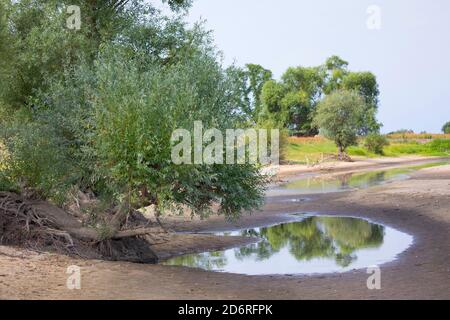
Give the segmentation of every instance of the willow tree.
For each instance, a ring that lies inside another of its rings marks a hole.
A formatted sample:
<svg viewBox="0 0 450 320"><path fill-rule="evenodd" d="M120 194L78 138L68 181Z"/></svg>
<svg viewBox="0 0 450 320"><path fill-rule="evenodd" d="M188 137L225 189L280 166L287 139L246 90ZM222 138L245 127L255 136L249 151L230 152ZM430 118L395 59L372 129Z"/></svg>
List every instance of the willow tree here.
<svg viewBox="0 0 450 320"><path fill-rule="evenodd" d="M338 158L341 160L349 160L346 150L349 146L356 144L358 135L365 124L364 120L366 104L363 98L355 91L338 90L325 97L318 105L313 121L313 123L320 131L323 135L335 142L338 148Z"/></svg>
<svg viewBox="0 0 450 320"><path fill-rule="evenodd" d="M1 142L4 164L0 165L0 186L9 186L1 194L1 217L10 221L18 218L25 231L38 230L51 236L99 242L145 235L152 231L139 224L131 229L127 223L140 207L153 205L158 215L168 211L190 210L193 215L207 216L215 204L228 219L237 218L244 211L254 209L262 202L265 179L255 165L175 165L171 160L171 134L176 129L192 130L194 121L202 121L205 128L230 129L241 127L240 110L236 110L235 78L223 70L209 34L199 26L187 28L179 17L167 18L143 1L79 1L88 13L86 26L77 31L63 29L67 13L55 2L26 0L8 4L5 19L11 27L2 30L2 35L11 39L11 54L5 50L1 54L10 54L10 65L2 66L9 81L1 81L0 109L9 116L1 119ZM90 205L76 212L64 210L87 199ZM174 9L186 6L189 1L168 1ZM31 16L37 19L26 25L25 18ZM48 206L42 207L43 199Z"/></svg>

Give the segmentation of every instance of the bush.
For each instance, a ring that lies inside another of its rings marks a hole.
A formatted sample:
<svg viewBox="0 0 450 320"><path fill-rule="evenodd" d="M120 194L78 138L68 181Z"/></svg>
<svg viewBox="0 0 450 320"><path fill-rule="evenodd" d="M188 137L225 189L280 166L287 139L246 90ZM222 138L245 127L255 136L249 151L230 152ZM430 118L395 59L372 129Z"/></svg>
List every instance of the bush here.
<svg viewBox="0 0 450 320"><path fill-rule="evenodd" d="M0 190L10 189L13 184L21 187L22 191L26 189L33 189L33 194L45 198L50 198L59 204L63 201L69 184L68 178L70 174L75 172L73 163L67 156L67 151L61 145L65 142L52 129L42 123L30 122L26 122L24 118L17 122L9 123L8 127L1 130L7 138L6 142L4 146L3 157L6 161L0 161L0 177L2 181Z"/></svg>
<svg viewBox="0 0 450 320"><path fill-rule="evenodd" d="M443 133L448 134L450 134L450 121L445 124L444 125L442 129Z"/></svg>
<svg viewBox="0 0 450 320"><path fill-rule="evenodd" d="M389 143L386 137L382 135L378 134L369 134L366 138L364 142L364 146L371 152L382 155L383 153L383 148L388 145L389 145Z"/></svg>
<svg viewBox="0 0 450 320"><path fill-rule="evenodd" d="M239 117L234 111L230 79L217 62L216 57L200 49L187 57L182 57L172 64L164 66L148 60L144 54L132 54L118 46L112 45L103 47L94 66L82 65L67 74L65 81L55 80L49 84L50 90L38 94L34 109L21 118L7 123L0 130L0 136L5 136L5 144L10 155L6 175L9 180L41 197L61 205L68 201L69 190L76 188L83 192L91 192L97 197L111 204L112 208L136 209L148 205L156 205L160 211L189 207L193 213L203 217L209 214L212 204L220 204L220 212L230 218L237 218L242 211L250 210L262 204L265 179L256 165L192 165L188 164L176 165L171 160L172 143L171 138L173 130L181 128L192 131L194 121L202 121L205 128L217 128L222 131L240 126Z"/></svg>

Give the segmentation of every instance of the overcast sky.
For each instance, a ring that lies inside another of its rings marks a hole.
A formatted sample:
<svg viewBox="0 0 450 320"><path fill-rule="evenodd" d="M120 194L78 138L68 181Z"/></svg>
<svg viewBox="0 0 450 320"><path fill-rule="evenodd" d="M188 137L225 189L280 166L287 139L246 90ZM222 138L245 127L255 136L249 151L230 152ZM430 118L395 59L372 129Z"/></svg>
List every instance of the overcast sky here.
<svg viewBox="0 0 450 320"><path fill-rule="evenodd" d="M444 0L286 0L195 0L187 19L190 24L204 18L207 28L213 30L217 47L223 52L226 66L234 61L239 65L257 63L273 71L277 78L290 66L314 66L323 63L327 57L337 54L350 63L349 68L356 71L371 71L377 76L380 87L380 107L378 117L384 125L383 133L402 128L439 133L445 121L450 121L450 0ZM367 12L368 8L374 5L381 9L380 29L369 29L366 20L377 17Z"/></svg>

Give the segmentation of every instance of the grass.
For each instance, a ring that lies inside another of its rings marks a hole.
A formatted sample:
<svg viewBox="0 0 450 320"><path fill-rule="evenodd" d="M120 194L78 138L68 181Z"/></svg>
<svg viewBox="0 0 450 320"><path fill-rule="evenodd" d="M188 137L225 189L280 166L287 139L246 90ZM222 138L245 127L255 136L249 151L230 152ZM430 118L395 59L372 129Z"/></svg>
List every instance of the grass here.
<svg viewBox="0 0 450 320"><path fill-rule="evenodd" d="M393 134L390 134L386 135L387 138L392 140L396 140L400 139L405 140L417 140L438 139L450 139L450 134L439 134L423 133L419 134L413 133L397 133Z"/></svg>
<svg viewBox="0 0 450 320"><path fill-rule="evenodd" d="M286 159L292 163L307 164L317 163L337 153L337 148L334 142L321 137L289 137L286 155ZM404 139L399 141L395 139L390 139L390 145L385 147L383 156L394 157L409 155L432 156L450 156L450 135L448 139L436 139L424 142L415 140L420 138L414 137L414 139ZM371 158L381 156L370 152L362 146L362 140L358 146L353 146L348 149L349 156L358 156ZM440 137L441 135L434 135Z"/></svg>
<svg viewBox="0 0 450 320"><path fill-rule="evenodd" d="M384 152L386 156L392 156L411 155L434 156L450 156L450 139L437 139L426 143L421 143L413 140L409 141L399 142L395 142L384 148Z"/></svg>

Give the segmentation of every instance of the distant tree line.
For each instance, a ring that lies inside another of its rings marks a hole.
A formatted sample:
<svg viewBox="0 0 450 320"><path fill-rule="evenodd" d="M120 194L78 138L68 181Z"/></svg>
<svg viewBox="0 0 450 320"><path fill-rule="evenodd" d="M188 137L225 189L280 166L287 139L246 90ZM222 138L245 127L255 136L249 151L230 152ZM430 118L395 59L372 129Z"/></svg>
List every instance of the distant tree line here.
<svg viewBox="0 0 450 320"><path fill-rule="evenodd" d="M237 103L242 111L242 115L251 123L259 125L287 129L290 135L309 136L318 134L320 128L312 124L318 104L327 96L337 91L355 91L364 101L362 116L359 120L359 134L364 135L378 132L381 125L376 119L379 101L379 91L376 76L370 72L356 72L348 70L348 62L337 56L332 56L326 60L323 65L311 67L305 67L301 66L288 68L279 81L275 80L271 71L259 65L249 64L242 68L230 68L229 71L237 75L240 96Z"/></svg>

